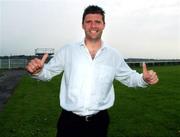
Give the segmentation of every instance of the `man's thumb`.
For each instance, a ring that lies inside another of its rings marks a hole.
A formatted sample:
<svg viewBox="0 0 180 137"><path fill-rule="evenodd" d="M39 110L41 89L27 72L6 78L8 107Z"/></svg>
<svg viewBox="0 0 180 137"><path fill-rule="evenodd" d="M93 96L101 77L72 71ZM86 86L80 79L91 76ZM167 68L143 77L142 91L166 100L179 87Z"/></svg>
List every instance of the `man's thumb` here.
<svg viewBox="0 0 180 137"><path fill-rule="evenodd" d="M144 61L142 65L143 69L143 74L147 74L148 72L148 71L147 67Z"/></svg>
<svg viewBox="0 0 180 137"><path fill-rule="evenodd" d="M44 64L48 57L48 53L45 53L42 58L41 61L42 64Z"/></svg>

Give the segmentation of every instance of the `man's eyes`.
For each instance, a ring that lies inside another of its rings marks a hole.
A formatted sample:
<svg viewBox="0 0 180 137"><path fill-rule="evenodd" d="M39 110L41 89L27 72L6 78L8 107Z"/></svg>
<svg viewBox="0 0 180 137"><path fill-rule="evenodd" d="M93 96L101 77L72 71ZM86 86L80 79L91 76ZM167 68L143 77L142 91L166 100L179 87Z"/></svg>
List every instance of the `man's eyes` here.
<svg viewBox="0 0 180 137"><path fill-rule="evenodd" d="M100 21L94 21L98 24L100 24L102 22Z"/></svg>
<svg viewBox="0 0 180 137"><path fill-rule="evenodd" d="M86 23L91 23L93 21L86 21Z"/></svg>
<svg viewBox="0 0 180 137"><path fill-rule="evenodd" d="M100 21L95 21L95 23L100 24L102 22ZM86 23L92 23L94 21L86 21Z"/></svg>

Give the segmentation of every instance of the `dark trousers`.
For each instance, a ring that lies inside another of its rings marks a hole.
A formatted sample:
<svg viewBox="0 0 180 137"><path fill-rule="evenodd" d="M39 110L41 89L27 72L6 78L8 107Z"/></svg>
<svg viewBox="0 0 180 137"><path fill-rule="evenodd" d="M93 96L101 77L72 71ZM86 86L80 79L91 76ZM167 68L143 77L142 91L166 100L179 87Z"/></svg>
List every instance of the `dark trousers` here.
<svg viewBox="0 0 180 137"><path fill-rule="evenodd" d="M107 110L100 111L99 113L87 117L81 116L79 116L71 112L64 110L62 110L57 126L57 136L55 137L107 137L107 134L109 122L109 116Z"/></svg>

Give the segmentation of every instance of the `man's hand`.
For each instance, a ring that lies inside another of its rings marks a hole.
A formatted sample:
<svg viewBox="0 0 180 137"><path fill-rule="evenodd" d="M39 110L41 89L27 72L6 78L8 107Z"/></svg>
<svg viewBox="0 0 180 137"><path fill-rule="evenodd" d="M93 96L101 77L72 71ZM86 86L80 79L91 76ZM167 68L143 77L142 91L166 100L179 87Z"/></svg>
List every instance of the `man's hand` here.
<svg viewBox="0 0 180 137"><path fill-rule="evenodd" d="M144 81L151 85L156 84L159 80L157 75L156 72L155 72L152 70L148 70L145 63L143 63L143 77Z"/></svg>
<svg viewBox="0 0 180 137"><path fill-rule="evenodd" d="M40 72L44 65L44 64L48 57L48 53L45 53L42 58L43 59L40 59L36 58L31 60L26 67L26 69L29 73L34 74L38 73L39 72Z"/></svg>

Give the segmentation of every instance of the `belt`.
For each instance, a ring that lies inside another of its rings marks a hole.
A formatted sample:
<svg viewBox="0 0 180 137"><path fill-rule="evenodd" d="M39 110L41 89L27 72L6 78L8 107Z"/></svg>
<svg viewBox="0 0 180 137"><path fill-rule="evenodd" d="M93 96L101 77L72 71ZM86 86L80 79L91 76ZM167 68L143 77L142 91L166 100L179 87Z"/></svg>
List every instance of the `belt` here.
<svg viewBox="0 0 180 137"><path fill-rule="evenodd" d="M83 116L79 116L81 117L87 122L91 121L96 114L92 114L92 115Z"/></svg>
<svg viewBox="0 0 180 137"><path fill-rule="evenodd" d="M95 114L83 116L78 115L70 111L67 111L63 109L62 112L63 113L66 115L67 115L76 119L81 120L86 122L90 122L90 121L98 119L100 117L106 113L107 113L107 110L102 110Z"/></svg>

